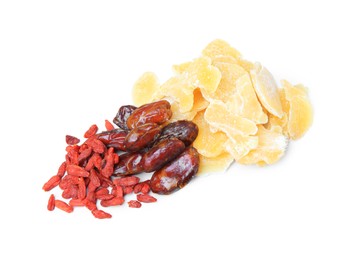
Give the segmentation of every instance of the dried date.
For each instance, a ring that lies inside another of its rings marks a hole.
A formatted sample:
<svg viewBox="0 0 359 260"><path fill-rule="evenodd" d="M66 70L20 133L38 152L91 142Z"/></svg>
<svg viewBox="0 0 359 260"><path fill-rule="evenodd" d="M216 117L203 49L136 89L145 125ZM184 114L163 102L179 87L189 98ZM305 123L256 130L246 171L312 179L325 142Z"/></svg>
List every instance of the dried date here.
<svg viewBox="0 0 359 260"><path fill-rule="evenodd" d="M124 141L128 133L127 131L120 129L114 129L114 130L102 132L102 133L97 134L97 138L108 147L112 147L117 150L124 151L125 151Z"/></svg>
<svg viewBox="0 0 359 260"><path fill-rule="evenodd" d="M114 171L113 175L116 176L121 176L128 175L137 174L143 171L142 154L140 153L126 153L121 155L120 154L119 162L114 169Z"/></svg>
<svg viewBox="0 0 359 260"><path fill-rule="evenodd" d="M125 148L127 151L132 152L138 151L148 146L154 142L159 135L161 131L161 127L154 123L146 123L148 124L141 125L131 130L126 137L124 142Z"/></svg>
<svg viewBox="0 0 359 260"><path fill-rule="evenodd" d="M149 151L144 154L143 161L143 168L145 172L150 172L158 170L166 164L174 159L185 150L185 144L181 141L176 138L172 138L170 139L166 139L162 140L152 147Z"/></svg>
<svg viewBox="0 0 359 260"><path fill-rule="evenodd" d="M181 120L169 124L164 127L158 139L159 140L167 139L173 137L178 139L182 141L187 146L189 146L196 138L198 134L198 126L194 123L190 121L186 120Z"/></svg>
<svg viewBox="0 0 359 260"><path fill-rule="evenodd" d="M138 108L128 117L127 121L127 125L128 129L132 129L138 126L148 123L162 124L171 118L172 115L171 106L169 102L165 100L160 100L162 101L159 101L143 105Z"/></svg>
<svg viewBox="0 0 359 260"><path fill-rule="evenodd" d="M197 174L199 166L199 155L196 149L192 147L188 147L185 151L180 154L177 158L170 163L165 166L161 169L155 172L152 176L150 183L151 190L156 193L163 194L169 194L183 187Z"/></svg>
<svg viewBox="0 0 359 260"><path fill-rule="evenodd" d="M119 127L124 130L128 130L127 124L127 120L130 115L138 108L136 107L131 105L127 105L125 106L121 106L118 111L118 112L114 118L113 121L114 125L115 124Z"/></svg>

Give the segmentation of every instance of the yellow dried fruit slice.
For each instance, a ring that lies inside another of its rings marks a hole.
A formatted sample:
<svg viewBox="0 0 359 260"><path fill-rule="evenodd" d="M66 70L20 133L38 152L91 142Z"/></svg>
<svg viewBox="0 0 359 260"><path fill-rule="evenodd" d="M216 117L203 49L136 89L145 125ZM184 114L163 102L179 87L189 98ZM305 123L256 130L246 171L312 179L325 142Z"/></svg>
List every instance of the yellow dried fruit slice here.
<svg viewBox="0 0 359 260"><path fill-rule="evenodd" d="M202 94L200 89L198 88L196 88L193 93L194 99L193 106L191 111L193 111L197 112L207 108L207 107L209 104L209 102L205 99L204 98Z"/></svg>
<svg viewBox="0 0 359 260"><path fill-rule="evenodd" d="M172 67L173 71L177 74L181 74L186 72L187 70L188 72L189 66L190 66L192 62L185 62L185 63L174 65Z"/></svg>
<svg viewBox="0 0 359 260"><path fill-rule="evenodd" d="M258 136L259 140L258 147L252 150L238 161L242 164L257 164L261 165L268 164L272 164L278 161L285 153L288 142L288 138L282 134L282 128L278 126L274 126L269 129L267 129L260 124L258 127Z"/></svg>
<svg viewBox="0 0 359 260"><path fill-rule="evenodd" d="M200 154L200 162L198 174L201 174L213 172L223 172L230 166L233 161L233 157L228 153L225 152L215 157L207 157Z"/></svg>
<svg viewBox="0 0 359 260"><path fill-rule="evenodd" d="M230 56L236 59L237 59L241 56L240 52L231 46L226 42L222 40L218 39L215 40L208 44L202 52L203 55L211 58L215 58L217 56Z"/></svg>
<svg viewBox="0 0 359 260"><path fill-rule="evenodd" d="M215 56L211 58L212 60L212 64L214 64L218 62L230 63L231 64L237 64L238 66L238 60L235 58L231 56L223 55L219 55L221 56Z"/></svg>
<svg viewBox="0 0 359 260"><path fill-rule="evenodd" d="M223 132L219 132L213 133L210 131L209 124L205 121L204 116L204 111L202 111L197 113L193 120L194 123L198 125L199 131L198 135L193 144L193 145L198 151L202 155L208 157L215 157L223 153L224 149L223 144L229 139Z"/></svg>
<svg viewBox="0 0 359 260"><path fill-rule="evenodd" d="M192 110L188 112L180 112L180 105L178 102L174 101L171 104L172 116L170 120L170 122L172 122L180 120L193 120L197 113L197 111L192 111Z"/></svg>
<svg viewBox="0 0 359 260"><path fill-rule="evenodd" d="M282 117L283 113L282 106L280 100L278 89L277 85L271 73L264 67L260 63L256 63L254 69L250 71L252 82L257 95L261 103L268 112L280 118Z"/></svg>
<svg viewBox="0 0 359 260"><path fill-rule="evenodd" d="M171 78L164 83L155 94L156 100L166 98L170 100L175 101L179 103L179 111L182 113L188 112L192 109L193 105L193 89L184 78L180 76L176 76Z"/></svg>
<svg viewBox="0 0 359 260"><path fill-rule="evenodd" d="M266 124L266 127L269 128L272 126L280 126L283 130L284 133L286 133L287 124L288 120L289 107L289 103L287 99L286 101L284 88L279 88L278 91L279 91L280 99L282 105L283 113L282 118L279 118L271 114L268 115L268 124Z"/></svg>
<svg viewBox="0 0 359 260"><path fill-rule="evenodd" d="M228 110L232 113L236 113L250 120L255 122L257 124L264 124L268 122L268 118L266 114L263 110L254 90L249 74L245 73L237 79L236 84L236 93L232 94L229 98L227 104Z"/></svg>
<svg viewBox="0 0 359 260"><path fill-rule="evenodd" d="M140 106L144 104L152 102L155 92L159 89L160 85L157 77L154 73L150 72L146 72L136 81L133 87L132 91L132 95L134 103L136 106Z"/></svg>
<svg viewBox="0 0 359 260"><path fill-rule="evenodd" d="M251 62L243 59L238 59L237 61L239 65L243 68L248 72L249 72L254 69L255 69L255 65Z"/></svg>
<svg viewBox="0 0 359 260"><path fill-rule="evenodd" d="M231 136L229 140L224 144L225 150L232 155L237 162L243 157L247 155L251 150L255 149L258 145L258 137L256 136L246 136L244 137L240 135L235 135L237 136Z"/></svg>
<svg viewBox="0 0 359 260"><path fill-rule="evenodd" d="M312 123L313 119L313 110L310 102L308 96L307 90L304 86L300 85L294 85L296 86L291 85L288 81L283 80L282 83L284 89L286 101L287 99L289 103L288 120L286 129L287 133L290 138L294 140L298 139L304 135L310 127Z"/></svg>
<svg viewBox="0 0 359 260"><path fill-rule="evenodd" d="M215 129L221 130L229 136L234 136L238 135L245 136L252 135L256 134L257 130L257 126L254 122L243 117L237 114L232 113L227 109L225 103L217 101L213 101L213 102L209 104L204 114L204 117L208 124Z"/></svg>

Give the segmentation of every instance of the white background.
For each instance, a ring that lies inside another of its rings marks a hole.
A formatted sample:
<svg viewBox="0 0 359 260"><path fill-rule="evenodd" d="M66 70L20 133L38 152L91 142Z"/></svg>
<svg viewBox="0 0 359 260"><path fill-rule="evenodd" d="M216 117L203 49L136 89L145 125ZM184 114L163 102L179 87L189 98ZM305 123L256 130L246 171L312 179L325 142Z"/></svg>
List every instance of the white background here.
<svg viewBox="0 0 359 260"><path fill-rule="evenodd" d="M1 174L0 259L18 259L22 256L33 259L275 259L359 259L359 227L358 114L359 110L358 79L359 42L358 37L358 10L353 1L124 1L0 1L0 52ZM308 86L315 113L314 124L305 137L291 144L285 157L275 165L263 168L232 165L228 171L197 178L181 191L169 196L160 197L158 203L145 205L140 209L131 209L126 206L107 209L114 217L110 220L96 220L87 209L76 208L74 214L67 214L59 210L48 212L46 206L49 194L42 191L42 184L57 171L58 165L64 160L65 134L80 136L91 124L96 123L103 129L103 119L112 119L120 105L131 103L131 86L144 71L155 71L162 82L171 76L171 65L196 58L207 43L217 38L222 38L240 50L248 60L259 61L267 67L278 80L285 78L294 83L302 83Z"/></svg>

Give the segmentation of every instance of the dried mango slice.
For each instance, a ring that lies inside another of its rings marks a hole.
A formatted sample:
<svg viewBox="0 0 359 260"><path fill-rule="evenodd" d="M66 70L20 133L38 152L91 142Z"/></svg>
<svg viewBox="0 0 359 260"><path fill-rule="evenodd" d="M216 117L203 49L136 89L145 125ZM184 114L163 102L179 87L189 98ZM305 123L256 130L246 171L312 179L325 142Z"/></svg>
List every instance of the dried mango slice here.
<svg viewBox="0 0 359 260"><path fill-rule="evenodd" d="M282 128L278 126L274 126L267 130L264 126L260 125L258 127L258 136L259 140L258 147L252 150L238 161L242 164L257 164L261 165L268 164L272 164L278 161L285 153L288 142L288 138L282 134Z"/></svg>
<svg viewBox="0 0 359 260"><path fill-rule="evenodd" d="M203 55L211 58L215 58L217 56L230 56L236 59L237 59L241 56L240 52L231 46L226 42L222 40L218 39L215 40L208 44L202 52Z"/></svg>
<svg viewBox="0 0 359 260"><path fill-rule="evenodd" d="M198 174L202 174L212 172L223 172L230 166L233 161L233 157L228 153L225 152L215 157L207 157L200 154L200 162Z"/></svg>
<svg viewBox="0 0 359 260"><path fill-rule="evenodd" d="M258 124L263 124L267 123L268 119L267 115L264 112L260 103L253 88L251 80L248 74L244 73L236 82L236 93L230 96L227 105L229 110L233 113L237 113L242 116Z"/></svg>
<svg viewBox="0 0 359 260"><path fill-rule="evenodd" d="M177 76L171 78L164 83L155 94L155 96L156 100L164 98L167 98L174 101L178 102L180 106L179 107L179 111L182 113L188 112L192 109L193 105L193 89L191 85L182 77L181 76Z"/></svg>
<svg viewBox="0 0 359 260"><path fill-rule="evenodd" d="M136 81L133 87L132 91L132 95L134 103L137 106L152 102L155 93L159 88L160 85L157 77L154 73L150 72L146 72Z"/></svg>
<svg viewBox="0 0 359 260"><path fill-rule="evenodd" d="M227 135L232 136L240 135L245 136L252 135L256 134L257 130L257 126L254 122L243 117L237 114L235 114L228 110L223 102L215 101L211 102L205 111L204 116L205 120L214 128L222 131L226 133Z"/></svg>
<svg viewBox="0 0 359 260"><path fill-rule="evenodd" d="M223 148L224 143L229 139L223 132L219 132L213 133L210 131L209 124L205 121L204 116L204 111L201 111L194 117L193 122L199 127L199 132L197 137L193 144L193 145L198 151L202 155L208 157L215 157L219 155L224 152L224 146Z"/></svg>
<svg viewBox="0 0 359 260"><path fill-rule="evenodd" d="M310 102L308 96L307 89L301 85L297 85L293 86L287 81L283 80L282 83L284 89L286 101L287 99L289 103L288 120L286 130L289 137L294 140L298 139L304 135L307 131L311 125L313 120L313 110Z"/></svg>
<svg viewBox="0 0 359 260"><path fill-rule="evenodd" d="M283 113L282 106L280 100L278 89L277 85L271 73L264 67L261 64L257 63L255 65L255 69L251 70L250 73L254 88L259 99L261 103L268 112L280 118L282 117Z"/></svg>
<svg viewBox="0 0 359 260"><path fill-rule="evenodd" d="M229 140L224 144L225 150L232 155L237 162L239 162L241 158L245 156L252 150L258 147L258 137L256 136L246 136L244 137L240 135L234 135L236 136L231 136Z"/></svg>

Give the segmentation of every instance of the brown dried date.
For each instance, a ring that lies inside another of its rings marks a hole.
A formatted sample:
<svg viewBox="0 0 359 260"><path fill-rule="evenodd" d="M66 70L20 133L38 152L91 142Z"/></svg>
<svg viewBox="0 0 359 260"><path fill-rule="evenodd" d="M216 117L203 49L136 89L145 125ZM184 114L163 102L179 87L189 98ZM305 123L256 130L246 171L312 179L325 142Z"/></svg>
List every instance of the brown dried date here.
<svg viewBox="0 0 359 260"><path fill-rule="evenodd" d="M199 165L199 155L196 149L192 147L188 147L185 151L180 154L177 158L170 163L165 166L161 169L155 172L152 176L150 183L151 190L156 193L163 194L169 194L183 187L195 176L198 171Z"/></svg>
<svg viewBox="0 0 359 260"><path fill-rule="evenodd" d="M156 139L159 135L161 131L161 127L154 123L146 123L148 124L141 125L137 127L136 127L129 132L125 139L124 144L127 151L132 152L138 151L148 146L156 140Z"/></svg>
<svg viewBox="0 0 359 260"><path fill-rule="evenodd" d="M128 132L121 129L114 129L114 130L102 132L102 133L97 134L97 138L108 147L112 147L117 150L125 151L125 149L124 142Z"/></svg>
<svg viewBox="0 0 359 260"><path fill-rule="evenodd" d="M119 163L115 166L113 175L116 176L130 175L139 173L143 171L142 157L142 153L127 153L119 156Z"/></svg>
<svg viewBox="0 0 359 260"><path fill-rule="evenodd" d="M171 118L172 115L171 106L169 102L165 100L160 100L162 101L159 101L143 105L138 108L128 117L127 121L127 125L128 129L132 129L136 127L147 123L151 123L162 124Z"/></svg>
<svg viewBox="0 0 359 260"><path fill-rule="evenodd" d="M190 121L185 120L181 120L169 124L164 127L158 139L159 140L167 139L173 137L178 139L182 141L187 146L189 146L196 138L198 134L198 126L194 123Z"/></svg>
<svg viewBox="0 0 359 260"><path fill-rule="evenodd" d="M127 124L127 120L128 118L133 112L137 107L131 105L127 105L125 106L121 106L118 111L118 112L113 120L113 124L114 123L119 127L124 130L128 130Z"/></svg>
<svg viewBox="0 0 359 260"><path fill-rule="evenodd" d="M155 145L147 152L143 155L143 168L145 172L150 172L158 170L166 164L171 161L184 151L185 147L184 143L176 138L169 139L165 139L159 142Z"/></svg>

